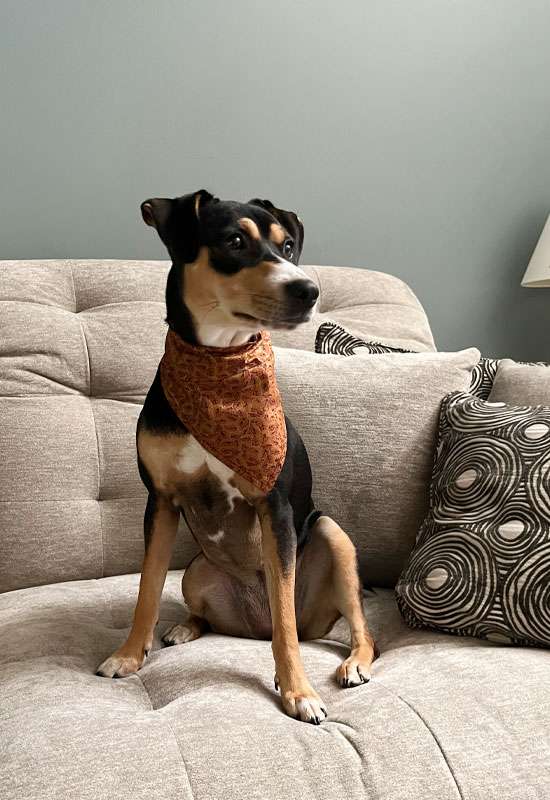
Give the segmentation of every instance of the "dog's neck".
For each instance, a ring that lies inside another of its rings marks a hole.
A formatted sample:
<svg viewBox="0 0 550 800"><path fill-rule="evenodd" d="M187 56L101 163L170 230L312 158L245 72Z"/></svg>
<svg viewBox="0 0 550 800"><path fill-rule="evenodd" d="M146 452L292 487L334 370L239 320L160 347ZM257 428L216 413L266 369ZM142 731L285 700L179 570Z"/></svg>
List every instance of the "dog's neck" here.
<svg viewBox="0 0 550 800"><path fill-rule="evenodd" d="M248 330L242 330L226 328L222 328L214 326L196 324L195 322L194 327L197 343L200 345L212 347L221 347L219 348L238 346L246 343L252 339L256 334Z"/></svg>
<svg viewBox="0 0 550 800"><path fill-rule="evenodd" d="M184 307L187 313L183 321L175 321L167 319L170 327L186 342L193 345L223 348L243 345L255 338L260 329L256 332L249 329L245 330L239 329L224 328L212 325L199 324L185 305Z"/></svg>

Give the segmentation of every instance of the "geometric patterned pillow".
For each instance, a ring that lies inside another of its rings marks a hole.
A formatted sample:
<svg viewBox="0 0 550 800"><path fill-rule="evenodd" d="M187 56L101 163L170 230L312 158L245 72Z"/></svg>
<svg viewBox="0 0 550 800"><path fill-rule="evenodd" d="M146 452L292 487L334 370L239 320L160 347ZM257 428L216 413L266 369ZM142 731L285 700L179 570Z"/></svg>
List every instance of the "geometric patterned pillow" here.
<svg viewBox="0 0 550 800"><path fill-rule="evenodd" d="M523 645L550 646L550 407L536 406L530 407L484 402L465 392L455 392L445 397L441 409L438 441L430 489L430 507L408 562L401 575L396 588L397 602L403 617L410 626L436 629L449 633Z"/></svg>
<svg viewBox="0 0 550 800"><path fill-rule="evenodd" d="M482 357L472 372L472 381L470 387L470 393L482 400L488 400L493 384L500 360Z"/></svg>
<svg viewBox="0 0 550 800"><path fill-rule="evenodd" d="M316 335L315 348L315 353L323 353L345 355L353 355L358 349L363 348L369 353L374 354L380 354L396 352L403 353L412 353L413 351L396 347L392 347L378 342L367 342L352 335L338 324L330 322L324 322L319 328Z"/></svg>
<svg viewBox="0 0 550 800"><path fill-rule="evenodd" d="M410 353L414 351L390 346L377 342L367 342L354 336L337 324L332 322L325 322L318 329L315 342L315 352L344 355L349 356L355 354L360 348L369 354L400 353ZM486 400L489 396L500 360L482 357L472 372L472 382L470 388L470 392L481 399Z"/></svg>

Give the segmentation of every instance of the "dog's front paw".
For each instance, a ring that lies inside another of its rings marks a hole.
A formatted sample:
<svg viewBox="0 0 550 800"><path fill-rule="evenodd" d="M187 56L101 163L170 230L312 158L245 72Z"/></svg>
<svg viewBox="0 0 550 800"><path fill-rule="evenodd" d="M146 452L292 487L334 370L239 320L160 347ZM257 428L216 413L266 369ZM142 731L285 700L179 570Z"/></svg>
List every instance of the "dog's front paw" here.
<svg viewBox="0 0 550 800"><path fill-rule="evenodd" d="M325 704L317 694L310 686L300 691L285 691L281 690L281 697L284 710L290 716L296 719L313 724L318 725L327 717L328 713Z"/></svg>
<svg viewBox="0 0 550 800"><path fill-rule="evenodd" d="M100 664L95 675L111 678L121 678L136 673L143 665L147 657L149 651L144 651L140 654L132 653L121 648Z"/></svg>

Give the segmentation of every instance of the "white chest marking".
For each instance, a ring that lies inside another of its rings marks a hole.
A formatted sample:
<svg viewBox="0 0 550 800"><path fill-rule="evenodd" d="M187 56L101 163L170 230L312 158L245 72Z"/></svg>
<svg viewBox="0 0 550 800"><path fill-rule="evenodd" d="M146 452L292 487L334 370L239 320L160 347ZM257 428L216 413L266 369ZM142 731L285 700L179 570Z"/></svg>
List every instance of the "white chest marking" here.
<svg viewBox="0 0 550 800"><path fill-rule="evenodd" d="M224 535L224 532L221 528L217 533L213 534L209 534L208 537L211 540L216 543L220 542Z"/></svg>
<svg viewBox="0 0 550 800"><path fill-rule="evenodd" d="M227 498L230 505L230 514L234 509L234 503L236 499L242 499L243 496L239 489L229 483L230 478L234 476L234 472L200 445L200 443L191 435L180 452L176 464L176 468L180 471L187 474L192 474L205 464L208 468L220 481Z"/></svg>

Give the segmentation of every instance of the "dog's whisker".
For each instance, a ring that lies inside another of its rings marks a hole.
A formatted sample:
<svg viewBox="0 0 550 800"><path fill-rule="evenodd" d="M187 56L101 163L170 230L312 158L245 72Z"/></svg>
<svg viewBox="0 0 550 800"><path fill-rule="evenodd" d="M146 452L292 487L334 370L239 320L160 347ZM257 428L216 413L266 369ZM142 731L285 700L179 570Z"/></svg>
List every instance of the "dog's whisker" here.
<svg viewBox="0 0 550 800"><path fill-rule="evenodd" d="M199 324L204 324L209 314L216 310L220 307L220 303L217 301L216 301L204 306L204 312L202 316L198 320Z"/></svg>

